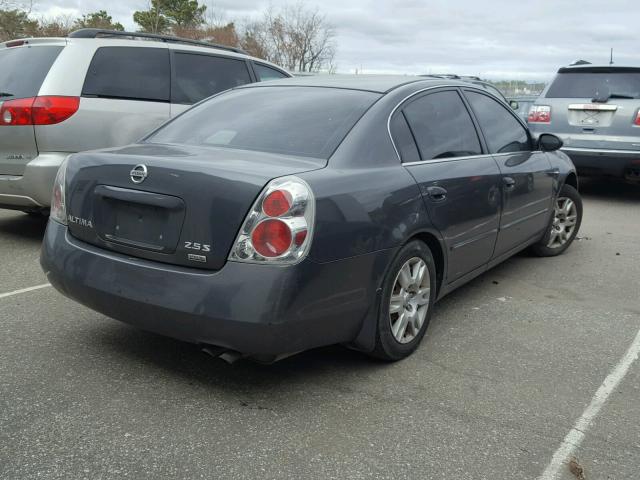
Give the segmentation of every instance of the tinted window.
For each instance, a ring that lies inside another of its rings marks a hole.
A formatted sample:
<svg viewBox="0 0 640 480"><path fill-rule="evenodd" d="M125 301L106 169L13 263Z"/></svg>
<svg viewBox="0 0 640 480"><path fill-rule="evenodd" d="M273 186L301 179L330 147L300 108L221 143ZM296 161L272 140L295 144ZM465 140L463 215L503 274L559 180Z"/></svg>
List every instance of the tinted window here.
<svg viewBox="0 0 640 480"><path fill-rule="evenodd" d="M219 92L252 82L251 78L245 61L231 58L181 53L175 53L175 81L172 87L172 103L192 104Z"/></svg>
<svg viewBox="0 0 640 480"><path fill-rule="evenodd" d="M102 47L97 50L89 67L81 95L139 100L169 101L170 77L169 54L167 49L158 48L116 47Z"/></svg>
<svg viewBox="0 0 640 480"><path fill-rule="evenodd" d="M504 153L530 150L529 138L526 130L520 123L508 110L495 100L485 95L467 91L466 95L470 103L482 130L491 153Z"/></svg>
<svg viewBox="0 0 640 480"><path fill-rule="evenodd" d="M607 96L612 93L627 96L636 99L640 98L640 73L620 72L602 72L598 73L594 72L580 72L576 73L561 73L556 76L546 94L546 98L585 98L590 99L604 95Z"/></svg>
<svg viewBox="0 0 640 480"><path fill-rule="evenodd" d="M342 89L303 87L254 87L234 90L215 97L193 108L169 123L146 140L150 142L201 145L252 150L322 158L328 158L348 132L379 95L369 92Z"/></svg>
<svg viewBox="0 0 640 480"><path fill-rule="evenodd" d="M37 95L44 80L51 66L64 47L54 46L39 46L37 47L11 47L0 50L0 91L11 95L4 95L2 99L32 97Z"/></svg>
<svg viewBox="0 0 640 480"><path fill-rule="evenodd" d="M473 124L468 112L457 92L451 91L446 91L426 95L412 102L404 108L404 113L413 133L423 160L473 155L481 154L481 146Z"/></svg>
<svg viewBox="0 0 640 480"><path fill-rule="evenodd" d="M393 139L402 161L405 162L419 161L420 159L419 153L414 139L403 112L397 112L392 118L390 126Z"/></svg>
<svg viewBox="0 0 640 480"><path fill-rule="evenodd" d="M275 80L284 78L288 78L288 76L281 72L277 70L267 66L261 64L255 63L254 65L255 71L260 81Z"/></svg>

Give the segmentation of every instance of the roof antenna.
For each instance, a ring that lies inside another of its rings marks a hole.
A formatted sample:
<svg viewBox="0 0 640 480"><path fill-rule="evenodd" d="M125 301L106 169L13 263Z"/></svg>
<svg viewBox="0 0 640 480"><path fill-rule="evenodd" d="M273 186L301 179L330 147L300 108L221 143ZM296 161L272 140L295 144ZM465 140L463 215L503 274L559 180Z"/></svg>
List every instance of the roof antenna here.
<svg viewBox="0 0 640 480"><path fill-rule="evenodd" d="M609 64L612 65L613 65L614 61L613 63L613 48L611 48L610 51L610 60Z"/></svg>

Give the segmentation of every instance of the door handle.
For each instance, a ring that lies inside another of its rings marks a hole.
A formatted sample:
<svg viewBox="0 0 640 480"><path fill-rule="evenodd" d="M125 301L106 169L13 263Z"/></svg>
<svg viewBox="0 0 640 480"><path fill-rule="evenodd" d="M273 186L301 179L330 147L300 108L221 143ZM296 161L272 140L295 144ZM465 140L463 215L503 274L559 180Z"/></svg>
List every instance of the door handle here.
<svg viewBox="0 0 640 480"><path fill-rule="evenodd" d="M515 187L516 181L511 177L503 177L503 183L506 190L511 190Z"/></svg>
<svg viewBox="0 0 640 480"><path fill-rule="evenodd" d="M442 187L438 186L431 186L426 188L426 192L430 199L437 202L445 199L447 194L447 190Z"/></svg>

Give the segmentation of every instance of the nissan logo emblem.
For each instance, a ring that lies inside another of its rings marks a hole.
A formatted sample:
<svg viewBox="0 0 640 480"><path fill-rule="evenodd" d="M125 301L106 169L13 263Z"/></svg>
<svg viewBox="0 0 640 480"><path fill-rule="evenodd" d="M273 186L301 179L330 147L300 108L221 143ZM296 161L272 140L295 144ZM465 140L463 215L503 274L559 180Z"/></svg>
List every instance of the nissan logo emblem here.
<svg viewBox="0 0 640 480"><path fill-rule="evenodd" d="M130 172L130 177L132 181L137 184L142 183L146 179L148 175L148 171L146 165L140 164L134 167Z"/></svg>

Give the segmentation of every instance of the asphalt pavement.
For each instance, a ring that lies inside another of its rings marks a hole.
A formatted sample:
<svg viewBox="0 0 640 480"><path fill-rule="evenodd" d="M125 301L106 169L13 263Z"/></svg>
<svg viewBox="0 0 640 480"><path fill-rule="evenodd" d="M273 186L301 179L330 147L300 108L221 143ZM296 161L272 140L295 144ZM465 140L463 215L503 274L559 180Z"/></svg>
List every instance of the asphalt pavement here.
<svg viewBox="0 0 640 480"><path fill-rule="evenodd" d="M230 365L201 353L195 346L141 331L119 323L68 300L49 287L20 291L47 283L37 261L45 221L16 212L0 212L0 479L189 479L196 478L245 479L535 479L542 475L567 437L586 414L640 331L640 186L585 180L581 187L586 212L578 241L561 257L541 259L521 253L437 303L431 324L419 351L404 361L389 365L337 346L306 352L268 366L242 361ZM571 446L572 466L564 462L558 469L558 479L637 479L640 472L640 362L633 360L590 420L579 445Z"/></svg>

